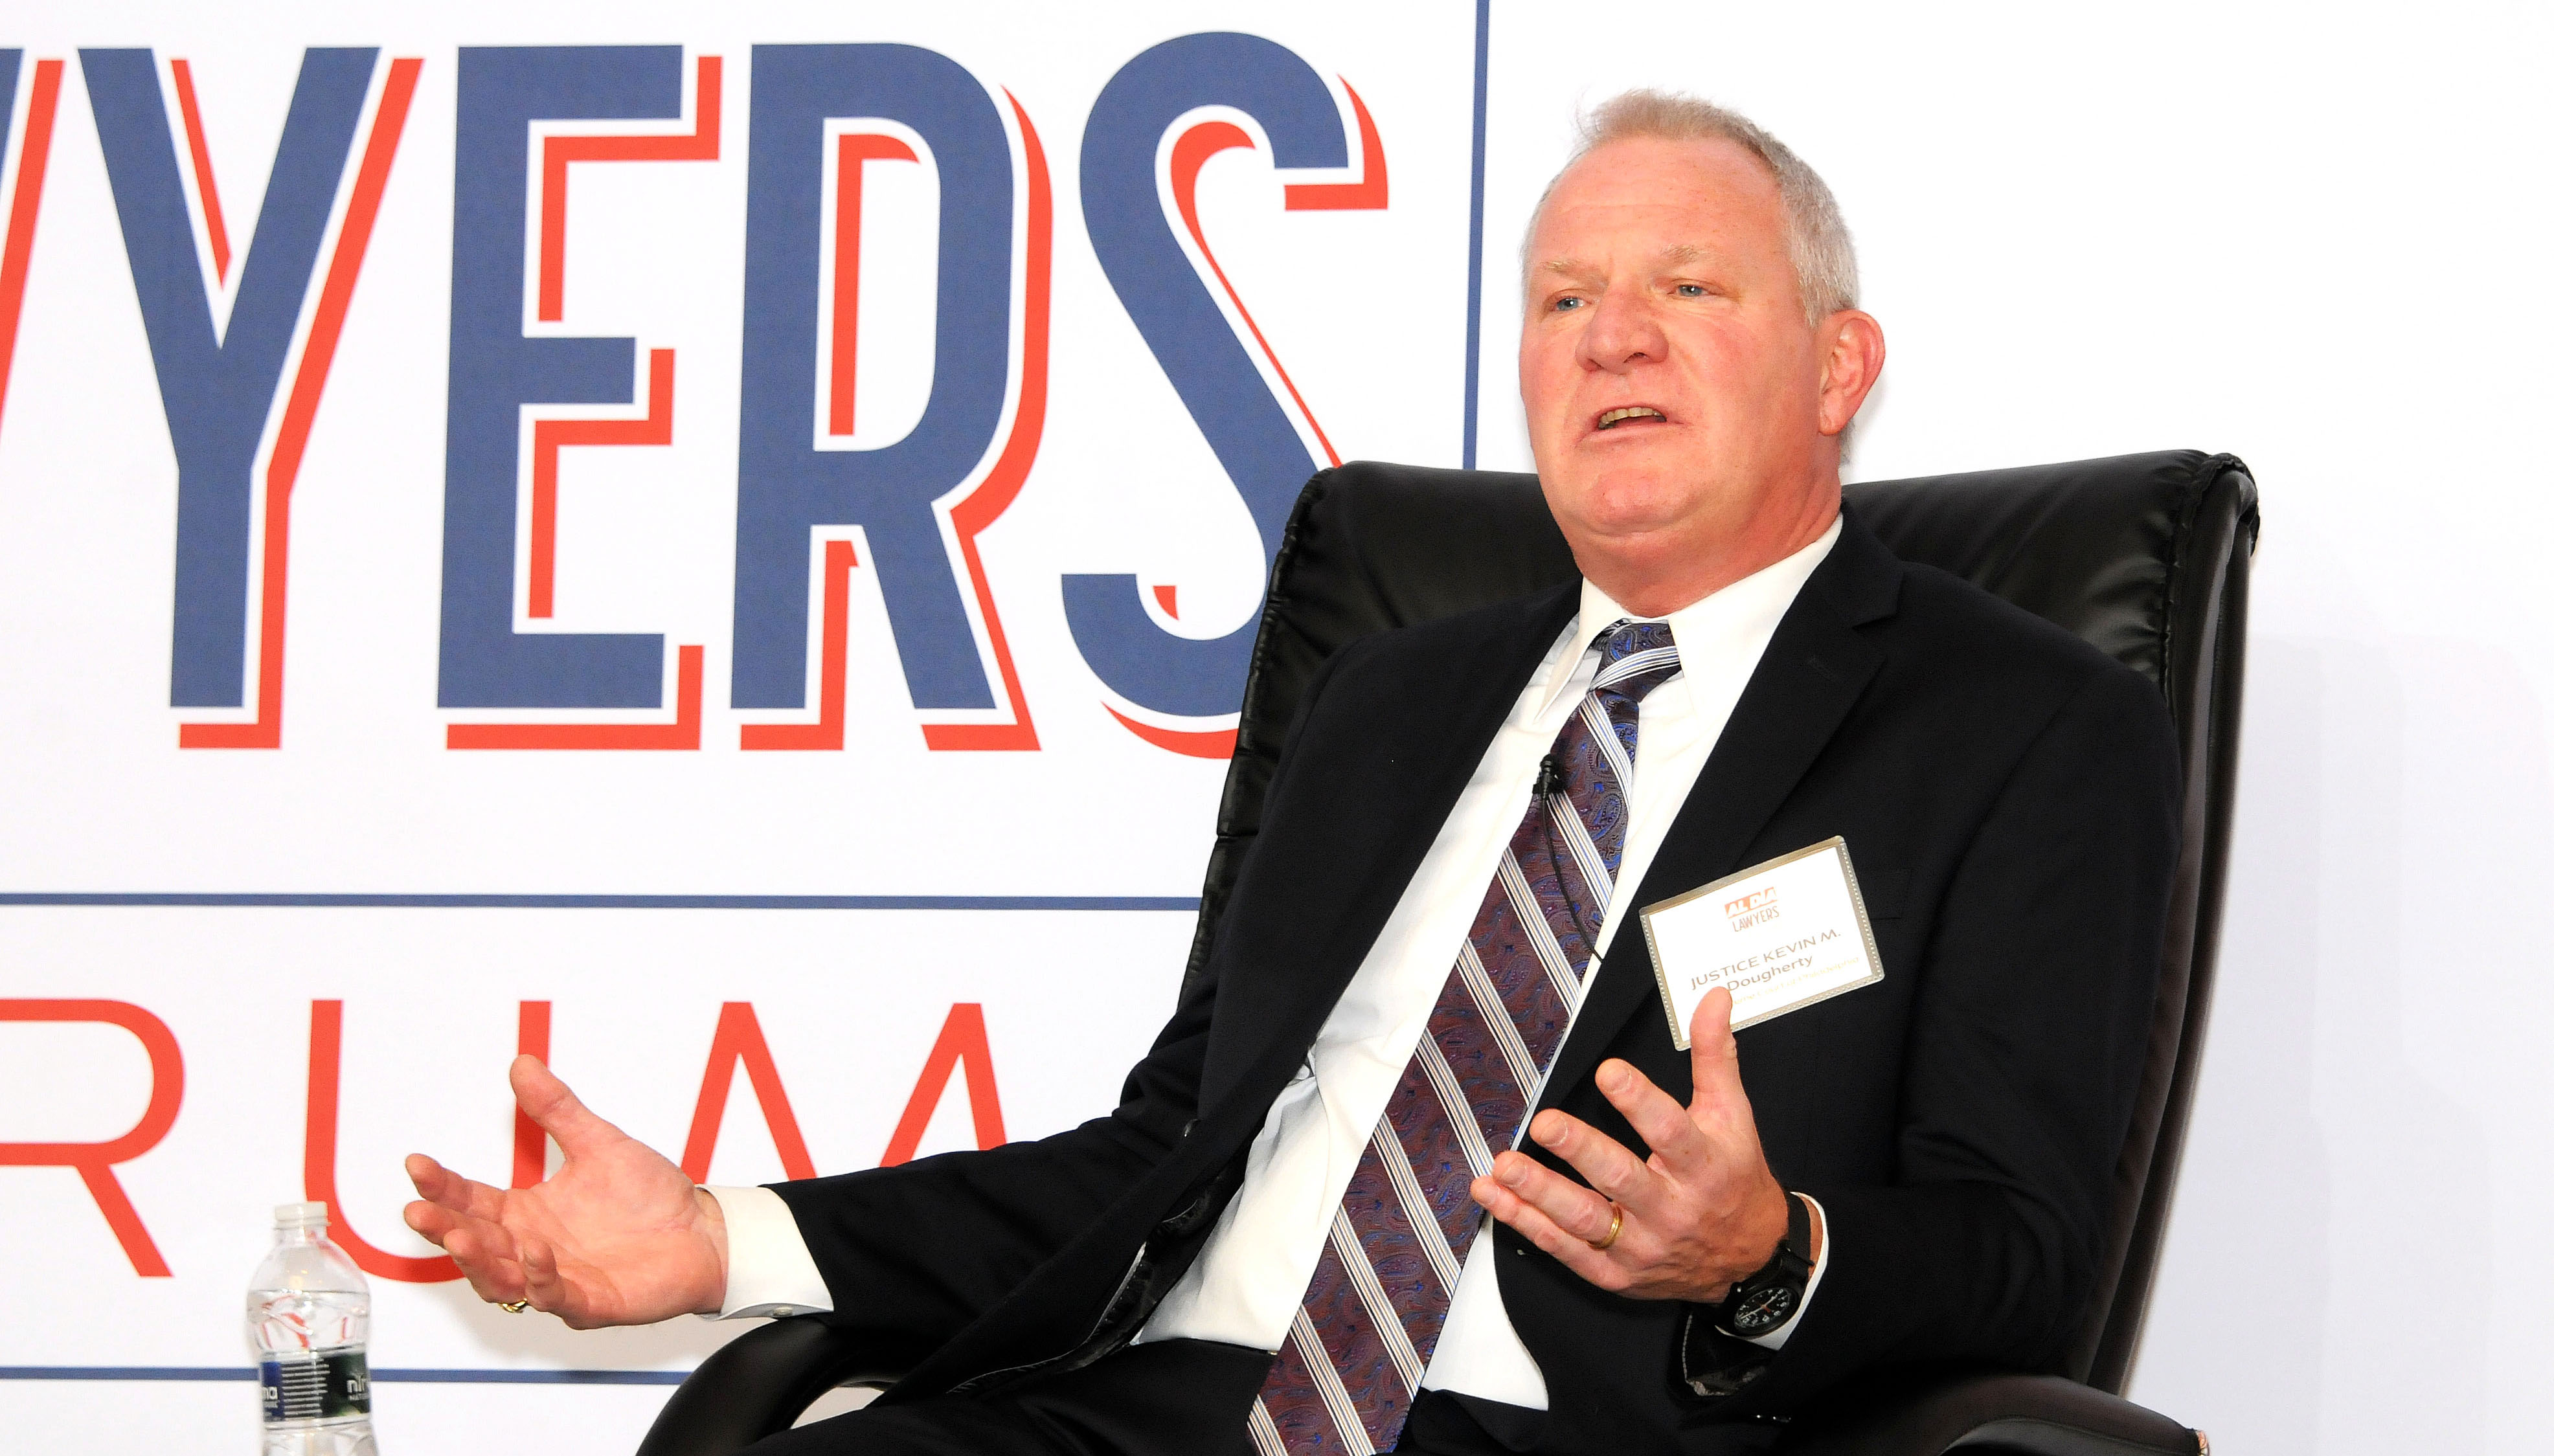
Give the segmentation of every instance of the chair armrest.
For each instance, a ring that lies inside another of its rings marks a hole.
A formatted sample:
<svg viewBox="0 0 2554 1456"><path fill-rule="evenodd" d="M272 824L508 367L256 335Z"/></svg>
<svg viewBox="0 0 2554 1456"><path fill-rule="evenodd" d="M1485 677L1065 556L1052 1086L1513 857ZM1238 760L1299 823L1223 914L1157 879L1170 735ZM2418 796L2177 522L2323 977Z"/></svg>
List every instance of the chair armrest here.
<svg viewBox="0 0 2554 1456"><path fill-rule="evenodd" d="M889 1384L901 1373L886 1370L856 1339L814 1317L776 1319L736 1339L709 1356L675 1389L639 1447L638 1456L730 1456L765 1436L786 1429L817 1400L835 1387Z"/></svg>
<svg viewBox="0 0 2554 1456"><path fill-rule="evenodd" d="M1785 1456L1938 1456L1954 1449L2038 1456L2208 1456L2205 1436L2153 1411L2062 1378L1950 1369L1925 1369L1876 1374L1794 1426L1779 1447ZM835 1387L889 1383L896 1377L850 1336L816 1318L781 1319L742 1336L711 1355L674 1391L638 1449L638 1456L732 1456L758 1439L789 1427L810 1404Z"/></svg>
<svg viewBox="0 0 2554 1456"><path fill-rule="evenodd" d="M1833 1403L1798 1421L1778 1449L1789 1456L1935 1456L1955 1449L2032 1456L2207 1456L2206 1436L2161 1414L2063 1378L1936 1367L1877 1374L1836 1397Z"/></svg>

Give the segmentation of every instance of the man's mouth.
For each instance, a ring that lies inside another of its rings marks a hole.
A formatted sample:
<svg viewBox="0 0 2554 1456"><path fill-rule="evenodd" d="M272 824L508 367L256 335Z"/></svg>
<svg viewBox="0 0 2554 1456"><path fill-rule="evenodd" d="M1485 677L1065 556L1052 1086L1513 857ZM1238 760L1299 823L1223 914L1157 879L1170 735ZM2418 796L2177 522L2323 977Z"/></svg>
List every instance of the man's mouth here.
<svg viewBox="0 0 2554 1456"><path fill-rule="evenodd" d="M1647 419L1666 419L1662 412L1649 406L1633 405L1606 410L1598 416L1595 426L1597 430L1606 430L1628 420Z"/></svg>

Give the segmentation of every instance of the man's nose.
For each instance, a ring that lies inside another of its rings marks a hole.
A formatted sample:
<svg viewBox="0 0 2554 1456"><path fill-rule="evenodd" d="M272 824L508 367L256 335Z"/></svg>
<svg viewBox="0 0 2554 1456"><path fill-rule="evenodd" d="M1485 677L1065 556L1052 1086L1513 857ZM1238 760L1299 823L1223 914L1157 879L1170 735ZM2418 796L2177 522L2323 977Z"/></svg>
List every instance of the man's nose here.
<svg viewBox="0 0 2554 1456"><path fill-rule="evenodd" d="M1609 288L1593 305L1594 316L1580 335L1578 355L1582 368L1620 374L1640 364L1663 364L1668 356L1668 339L1655 311L1637 292Z"/></svg>

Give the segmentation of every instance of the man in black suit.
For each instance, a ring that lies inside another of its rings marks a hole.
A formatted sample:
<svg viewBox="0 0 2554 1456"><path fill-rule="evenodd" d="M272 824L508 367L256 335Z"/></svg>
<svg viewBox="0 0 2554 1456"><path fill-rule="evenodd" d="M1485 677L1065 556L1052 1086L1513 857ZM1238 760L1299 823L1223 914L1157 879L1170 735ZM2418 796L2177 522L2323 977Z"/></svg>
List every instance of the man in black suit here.
<svg viewBox="0 0 2554 1456"><path fill-rule="evenodd" d="M1704 1451L1755 1449L1839 1379L1890 1360L1962 1358L2047 1368L2090 1292L2104 1196L2136 1085L2176 838L2176 758L2155 689L2076 639L1938 572L1901 563L1840 508L1840 442L1884 359L1878 323L1854 307L1851 246L1815 173L1741 117L1646 91L1610 102L1537 213L1519 366L1539 474L1584 583L1342 647L1311 685L1207 964L1109 1115L1049 1139L773 1188L710 1192L583 1108L537 1062L518 1060L516 1091L567 1154L547 1183L509 1194L412 1158L410 1224L450 1252L484 1298L552 1311L575 1326L807 1307L913 1373L870 1408L772 1439L785 1452ZM1886 978L1731 1036L1728 994L1712 992L1678 1052L1633 911L1837 835L1850 846ZM775 1223L802 1295L748 1298L772 1264Z"/></svg>

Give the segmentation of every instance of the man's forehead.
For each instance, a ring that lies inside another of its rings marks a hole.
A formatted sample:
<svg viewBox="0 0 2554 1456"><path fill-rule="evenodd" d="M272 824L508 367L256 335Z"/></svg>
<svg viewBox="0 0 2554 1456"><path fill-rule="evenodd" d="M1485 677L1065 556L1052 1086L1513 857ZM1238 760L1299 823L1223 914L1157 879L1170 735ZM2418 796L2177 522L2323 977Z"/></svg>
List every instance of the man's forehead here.
<svg viewBox="0 0 2554 1456"><path fill-rule="evenodd" d="M1725 254L1701 243L1681 242L1632 250L1629 258L1617 256L1609 249L1603 258L1570 254L1540 260L1534 265L1538 273L1572 278L1598 275L1623 262L1645 262L1662 269L1709 265L1722 259Z"/></svg>
<svg viewBox="0 0 2554 1456"><path fill-rule="evenodd" d="M1591 262L1602 256L1617 263L1625 245L1665 263L1709 261L1715 247L1723 260L1747 249L1751 235L1786 226L1779 185L1761 160L1737 144L1720 139L1628 138L1604 144L1573 163L1558 179L1536 214L1528 250L1540 272L1543 255Z"/></svg>

